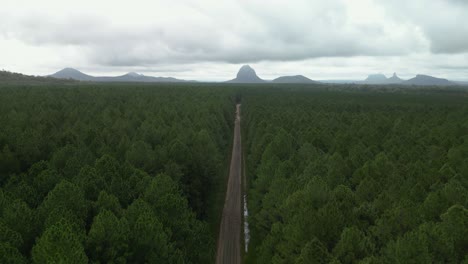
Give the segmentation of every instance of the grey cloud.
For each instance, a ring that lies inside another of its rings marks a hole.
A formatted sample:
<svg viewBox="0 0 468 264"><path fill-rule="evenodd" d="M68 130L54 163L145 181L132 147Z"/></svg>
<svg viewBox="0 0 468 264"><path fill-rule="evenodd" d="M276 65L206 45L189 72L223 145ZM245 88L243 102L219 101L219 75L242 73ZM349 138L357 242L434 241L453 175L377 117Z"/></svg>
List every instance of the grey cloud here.
<svg viewBox="0 0 468 264"><path fill-rule="evenodd" d="M464 0L446 0L449 2L462 5L468 5L468 1Z"/></svg>
<svg viewBox="0 0 468 264"><path fill-rule="evenodd" d="M384 24L350 24L345 6L342 1L330 0L325 3L305 1L298 1L298 5L267 5L262 1L240 2L234 15L229 10L209 9L200 9L201 14L207 19L201 22L199 18L185 18L184 24L177 23L178 20L149 23L141 27L127 27L120 25L113 25L112 21L89 15L85 16L77 15L70 17L46 17L38 15L23 17L14 30L14 37L35 45L73 45L79 47L92 63L114 66L153 65L168 63L188 63L204 61L238 63L265 61L292 61L323 57L334 57L403 55L419 48L421 44L419 39L409 34L402 36L395 36L385 33Z"/></svg>
<svg viewBox="0 0 468 264"><path fill-rule="evenodd" d="M442 53L453 54L468 52L468 23L466 23L468 16L468 1L464 0L432 0L434 1L418 0L409 1L403 0L388 1L382 0L378 0L382 5L388 9L390 16L406 23L410 23L420 28L430 43L430 50L434 53Z"/></svg>
<svg viewBox="0 0 468 264"><path fill-rule="evenodd" d="M71 1L45 0L40 1L4 1L0 10L0 64L1 68L33 74L47 74L67 66L72 66L91 74L100 75L115 75L131 71L189 79L224 80L232 77L241 63L253 63L259 75L265 78L275 78L281 75L303 74L316 79L337 78L363 78L372 72L396 73L408 79L419 72L451 79L466 79L468 60L468 25L465 21L467 16L468 0L326 0L270 0L179 0L175 1L155 0L140 0L136 2L104 0L96 1L91 0Z"/></svg>

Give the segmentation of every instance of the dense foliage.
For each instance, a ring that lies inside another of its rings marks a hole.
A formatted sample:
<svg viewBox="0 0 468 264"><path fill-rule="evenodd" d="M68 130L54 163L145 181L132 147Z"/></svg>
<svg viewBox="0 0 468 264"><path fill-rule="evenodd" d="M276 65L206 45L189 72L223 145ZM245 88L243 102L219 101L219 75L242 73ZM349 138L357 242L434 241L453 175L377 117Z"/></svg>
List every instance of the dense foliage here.
<svg viewBox="0 0 468 264"><path fill-rule="evenodd" d="M60 85L77 83L77 81L70 79L57 79L52 77L48 77L36 76L26 75L19 73L11 72L3 70L0 70L0 85L4 86L7 85L12 85L16 86L20 84L25 85L48 85L46 86L55 85Z"/></svg>
<svg viewBox="0 0 468 264"><path fill-rule="evenodd" d="M210 263L214 259L215 236L210 225L216 225L217 212L213 211L214 194L222 190L232 135L234 104L229 92L213 88L166 85L141 85L119 84L98 86L78 84L59 87L0 87L0 263L98 263Z"/></svg>
<svg viewBox="0 0 468 264"><path fill-rule="evenodd" d="M468 260L468 93L458 92L422 90L418 91L329 91L318 89L301 89L293 88L258 89L246 92L243 97L243 138L245 143L249 197L251 240L248 258L249 263L458 263Z"/></svg>
<svg viewBox="0 0 468 264"><path fill-rule="evenodd" d="M0 84L0 263L210 263L214 261L215 243L227 172L232 135L235 101L242 99L244 153L247 166L251 237L247 263L456 263L468 261L468 95L461 89L448 91L391 87L376 89L369 87L279 85L239 86L146 84L88 84L55 82L42 85L42 81Z"/></svg>

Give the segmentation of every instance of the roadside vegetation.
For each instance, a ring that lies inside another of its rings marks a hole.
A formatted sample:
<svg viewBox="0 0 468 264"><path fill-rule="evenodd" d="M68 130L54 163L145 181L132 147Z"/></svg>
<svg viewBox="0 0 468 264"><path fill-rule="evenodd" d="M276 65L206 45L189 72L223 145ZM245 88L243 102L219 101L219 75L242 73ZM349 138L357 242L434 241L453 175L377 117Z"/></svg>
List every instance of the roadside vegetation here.
<svg viewBox="0 0 468 264"><path fill-rule="evenodd" d="M292 86L288 88L249 91L243 95L243 137L246 141L247 174L249 179L249 200L251 239L247 263L460 263L467 260L468 234L468 100L466 92L426 89L418 90L389 87L386 92L366 86L356 89L301 89Z"/></svg>
<svg viewBox="0 0 468 264"><path fill-rule="evenodd" d="M158 86L122 84L104 85L81 84L55 88L46 86L22 87L0 87L0 263L7 263L86 263L91 262L109 263L209 263L214 261L216 237L211 226L217 225L218 213L211 206L224 187L225 168L231 142L235 105L229 91L183 86Z"/></svg>

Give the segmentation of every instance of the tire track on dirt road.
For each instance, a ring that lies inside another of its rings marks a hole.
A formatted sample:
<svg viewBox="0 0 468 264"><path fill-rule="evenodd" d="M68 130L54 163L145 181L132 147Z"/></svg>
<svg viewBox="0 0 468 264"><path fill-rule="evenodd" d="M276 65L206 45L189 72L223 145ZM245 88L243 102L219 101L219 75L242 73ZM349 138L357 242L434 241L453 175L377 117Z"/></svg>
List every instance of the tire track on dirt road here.
<svg viewBox="0 0 468 264"><path fill-rule="evenodd" d="M220 227L217 249L216 264L241 264L241 231L242 211L241 207L242 191L241 181L242 163L240 123L240 104L236 104L236 116L235 121L233 145L230 168L229 176L225 200Z"/></svg>

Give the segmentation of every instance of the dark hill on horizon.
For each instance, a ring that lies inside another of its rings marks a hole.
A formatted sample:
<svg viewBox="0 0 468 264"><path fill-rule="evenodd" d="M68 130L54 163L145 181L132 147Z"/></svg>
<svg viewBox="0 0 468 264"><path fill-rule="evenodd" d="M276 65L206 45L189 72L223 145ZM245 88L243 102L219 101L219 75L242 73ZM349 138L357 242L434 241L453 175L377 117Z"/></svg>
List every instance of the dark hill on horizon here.
<svg viewBox="0 0 468 264"><path fill-rule="evenodd" d="M75 82L74 80L56 79L57 78L39 76L27 75L19 73L2 70L0 72L0 83L11 83L11 84L15 83L19 84L30 83L66 83Z"/></svg>
<svg viewBox="0 0 468 264"><path fill-rule="evenodd" d="M243 65L239 70L237 74L236 78L226 82L230 83L265 83L266 81L258 77L254 69L252 68L248 65Z"/></svg>
<svg viewBox="0 0 468 264"><path fill-rule="evenodd" d="M374 84L378 84L385 83L387 81L387 77L383 74L370 74L364 81L365 83Z"/></svg>
<svg viewBox="0 0 468 264"><path fill-rule="evenodd" d="M133 72L128 73L120 76L93 76L85 74L78 70L71 68L65 68L49 76L58 79L71 79L81 81L107 82L145 82L149 83L154 82L187 82L189 81L174 78L170 77L157 77L147 76Z"/></svg>
<svg viewBox="0 0 468 264"><path fill-rule="evenodd" d="M439 78L427 75L419 74L415 77L408 80L404 80L398 77L395 72L392 77L388 78L382 74L370 74L366 79L360 83L367 84L380 85L397 84L406 85L429 86L446 86L455 85L458 83L451 82L447 79Z"/></svg>
<svg viewBox="0 0 468 264"><path fill-rule="evenodd" d="M455 85L455 83L451 82L446 79L433 77L433 76L418 74L417 76L402 83L408 85L432 86L446 86Z"/></svg>
<svg viewBox="0 0 468 264"><path fill-rule="evenodd" d="M61 79L70 79L82 81L92 81L95 77L85 74L75 69L71 68L65 68L49 76L51 77Z"/></svg>
<svg viewBox="0 0 468 264"><path fill-rule="evenodd" d="M372 74L367 77L363 82L363 83L368 84L382 84L380 85L389 84L398 84L403 82L405 81L398 77L396 73L394 73L392 77L388 78L383 74Z"/></svg>
<svg viewBox="0 0 468 264"><path fill-rule="evenodd" d="M394 73L393 76L387 79L387 83L390 84L398 84L403 82L404 80L398 77L396 73Z"/></svg>
<svg viewBox="0 0 468 264"><path fill-rule="evenodd" d="M309 84L315 83L319 83L319 82L312 80L302 75L296 75L294 76L285 76L279 77L273 80L272 82L277 83L286 83L295 84L293 83L300 84L298 83L304 84L311 83Z"/></svg>

